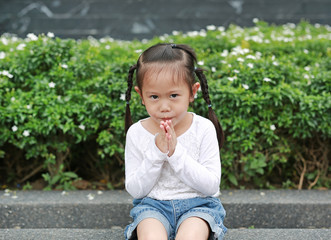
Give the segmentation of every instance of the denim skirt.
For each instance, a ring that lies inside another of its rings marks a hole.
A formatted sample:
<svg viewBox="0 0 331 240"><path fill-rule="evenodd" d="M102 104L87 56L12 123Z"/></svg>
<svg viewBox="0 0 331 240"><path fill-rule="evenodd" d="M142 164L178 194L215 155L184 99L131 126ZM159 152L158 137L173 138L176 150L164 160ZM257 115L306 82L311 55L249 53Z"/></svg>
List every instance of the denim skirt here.
<svg viewBox="0 0 331 240"><path fill-rule="evenodd" d="M133 208L130 212L130 216L133 218L133 222L127 226L124 233L127 240L137 239L136 227L143 220L147 218L153 218L158 220L162 223L166 230L168 235L168 239L171 240L175 239L176 233L181 223L189 217L198 217L206 221L210 227L210 233L209 240L222 240L227 230L223 223L226 214L219 198L209 197L204 198L200 197L176 200L170 200L162 201L146 197L142 199L134 199L133 204Z"/></svg>

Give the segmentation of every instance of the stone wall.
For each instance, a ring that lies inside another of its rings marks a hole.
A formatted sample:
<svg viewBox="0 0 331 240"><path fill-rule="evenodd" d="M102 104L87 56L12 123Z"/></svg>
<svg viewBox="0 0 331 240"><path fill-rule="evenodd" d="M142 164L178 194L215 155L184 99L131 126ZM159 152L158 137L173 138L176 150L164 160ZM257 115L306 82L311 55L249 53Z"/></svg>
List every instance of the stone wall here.
<svg viewBox="0 0 331 240"><path fill-rule="evenodd" d="M31 32L35 34L53 32L56 36L64 38L84 38L88 36L93 36L97 38L108 36L118 39L130 40L135 38L142 39L173 32L173 30L186 31L200 30L208 25L227 26L232 23L242 26L252 26L252 18L258 18L269 23L280 24L290 22L297 23L304 19L312 23L331 24L331 0L325 0L207 0L81 0L0 0L0 34L7 32L16 34L22 38Z"/></svg>

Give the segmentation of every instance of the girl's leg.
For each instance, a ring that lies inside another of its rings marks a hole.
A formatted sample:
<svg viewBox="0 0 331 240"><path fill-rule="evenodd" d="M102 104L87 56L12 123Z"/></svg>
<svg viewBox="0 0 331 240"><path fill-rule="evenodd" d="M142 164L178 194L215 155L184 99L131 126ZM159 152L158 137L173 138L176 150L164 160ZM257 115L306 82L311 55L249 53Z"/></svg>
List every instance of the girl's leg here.
<svg viewBox="0 0 331 240"><path fill-rule="evenodd" d="M162 223L158 220L153 218L146 218L139 223L137 227L137 235L139 240L167 240L168 236L167 237L167 232L165 228Z"/></svg>
<svg viewBox="0 0 331 240"><path fill-rule="evenodd" d="M178 229L176 237L176 240L193 240L191 239L200 240L207 240L209 236L210 232L210 229L208 223L202 219L198 217L190 217L188 218L182 222Z"/></svg>

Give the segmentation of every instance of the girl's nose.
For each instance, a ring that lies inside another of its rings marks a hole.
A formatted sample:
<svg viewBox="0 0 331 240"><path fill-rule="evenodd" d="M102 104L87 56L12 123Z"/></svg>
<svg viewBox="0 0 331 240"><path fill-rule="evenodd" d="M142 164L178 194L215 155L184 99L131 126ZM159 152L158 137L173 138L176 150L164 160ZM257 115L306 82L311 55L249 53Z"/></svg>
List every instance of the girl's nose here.
<svg viewBox="0 0 331 240"><path fill-rule="evenodd" d="M162 101L161 105L160 106L160 111L163 112L169 112L170 110L170 106L168 102L166 101Z"/></svg>

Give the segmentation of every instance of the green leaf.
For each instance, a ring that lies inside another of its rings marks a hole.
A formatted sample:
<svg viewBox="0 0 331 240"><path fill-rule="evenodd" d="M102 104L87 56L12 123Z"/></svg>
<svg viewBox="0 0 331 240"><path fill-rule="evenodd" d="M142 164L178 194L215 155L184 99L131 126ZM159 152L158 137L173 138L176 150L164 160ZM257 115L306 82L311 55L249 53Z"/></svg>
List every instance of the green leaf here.
<svg viewBox="0 0 331 240"><path fill-rule="evenodd" d="M238 183L236 177L231 173L229 173L228 176L229 181L233 184L233 185L238 186Z"/></svg>

